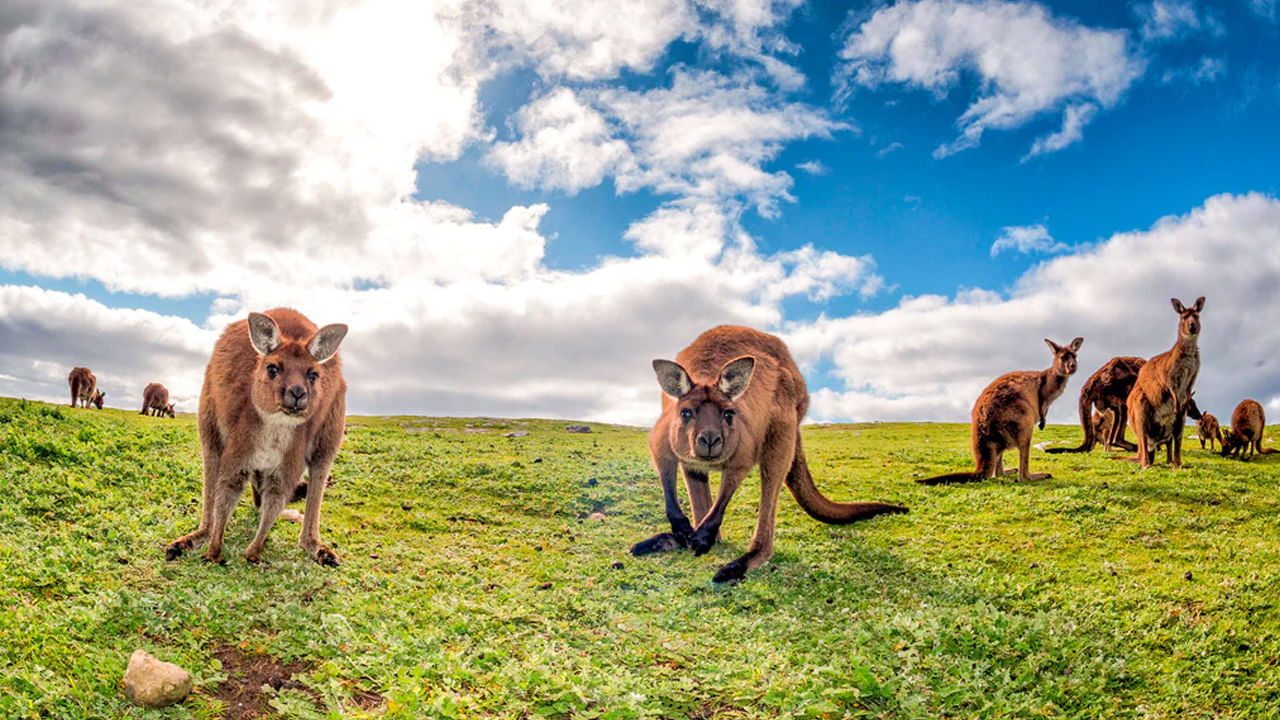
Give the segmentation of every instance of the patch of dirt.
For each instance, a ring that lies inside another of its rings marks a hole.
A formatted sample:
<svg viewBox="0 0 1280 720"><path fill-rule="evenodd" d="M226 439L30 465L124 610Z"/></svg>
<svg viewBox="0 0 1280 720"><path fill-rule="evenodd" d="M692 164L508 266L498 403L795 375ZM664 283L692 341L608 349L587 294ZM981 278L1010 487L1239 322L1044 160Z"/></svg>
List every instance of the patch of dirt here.
<svg viewBox="0 0 1280 720"><path fill-rule="evenodd" d="M357 689L353 691L352 702L363 711L370 711L379 707L383 704L384 698L378 693L371 691Z"/></svg>
<svg viewBox="0 0 1280 720"><path fill-rule="evenodd" d="M226 679L219 683L214 697L226 705L222 717L226 720L249 720L268 716L273 714L268 702L270 695L262 689L265 684L276 690L288 688L300 690L316 699L314 692L292 678L296 675L310 670L308 663L294 662L285 664L268 655L246 654L234 646L225 644L217 647L212 654L222 663Z"/></svg>

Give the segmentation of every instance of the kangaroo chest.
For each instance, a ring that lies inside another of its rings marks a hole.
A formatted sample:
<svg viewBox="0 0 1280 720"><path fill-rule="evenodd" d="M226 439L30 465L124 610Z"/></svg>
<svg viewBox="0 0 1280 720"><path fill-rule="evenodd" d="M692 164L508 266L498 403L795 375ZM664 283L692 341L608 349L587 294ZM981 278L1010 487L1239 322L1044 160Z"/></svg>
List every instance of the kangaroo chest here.
<svg viewBox="0 0 1280 720"><path fill-rule="evenodd" d="M246 461L246 470L270 474L278 470L282 465L287 454L292 450L302 431L297 424L267 421L262 423L254 440L253 449Z"/></svg>

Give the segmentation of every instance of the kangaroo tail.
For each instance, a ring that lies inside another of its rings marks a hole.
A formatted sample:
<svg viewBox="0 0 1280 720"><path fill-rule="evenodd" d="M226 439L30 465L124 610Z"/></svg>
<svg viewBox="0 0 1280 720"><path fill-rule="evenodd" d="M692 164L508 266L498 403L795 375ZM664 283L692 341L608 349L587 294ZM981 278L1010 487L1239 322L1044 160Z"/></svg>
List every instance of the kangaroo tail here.
<svg viewBox="0 0 1280 720"><path fill-rule="evenodd" d="M818 490L810 474L800 441L797 436L796 454L785 482L787 486L803 510L813 518L821 522L832 524L846 524L888 513L905 513L909 510L904 506L877 502L843 503L831 501Z"/></svg>
<svg viewBox="0 0 1280 720"><path fill-rule="evenodd" d="M975 482L983 479L983 476L977 472L966 472L962 473L953 473L930 477L916 480L917 483L925 485L956 484L960 483Z"/></svg>
<svg viewBox="0 0 1280 720"><path fill-rule="evenodd" d="M1082 390L1078 403L1079 415L1084 434L1084 439L1081 445L1073 448L1048 448L1044 451L1051 454L1088 452L1092 450L1097 440L1091 418L1091 411L1093 403L1090 395Z"/></svg>

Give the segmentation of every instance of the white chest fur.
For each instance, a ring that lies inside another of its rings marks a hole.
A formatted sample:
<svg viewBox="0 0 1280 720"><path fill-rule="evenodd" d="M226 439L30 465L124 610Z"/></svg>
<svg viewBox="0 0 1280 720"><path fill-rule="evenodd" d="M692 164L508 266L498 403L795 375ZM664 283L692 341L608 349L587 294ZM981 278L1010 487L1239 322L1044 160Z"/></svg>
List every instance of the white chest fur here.
<svg viewBox="0 0 1280 720"><path fill-rule="evenodd" d="M300 429L299 424L290 418L276 418L266 414L258 430L253 452L249 457L246 469L266 473L271 473L279 469L286 454L291 448Z"/></svg>

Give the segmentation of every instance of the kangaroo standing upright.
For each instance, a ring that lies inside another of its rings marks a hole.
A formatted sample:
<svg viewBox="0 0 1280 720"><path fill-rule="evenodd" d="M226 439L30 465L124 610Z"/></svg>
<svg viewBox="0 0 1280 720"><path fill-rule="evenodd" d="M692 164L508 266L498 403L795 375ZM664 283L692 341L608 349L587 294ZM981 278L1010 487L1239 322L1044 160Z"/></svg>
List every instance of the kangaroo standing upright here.
<svg viewBox="0 0 1280 720"><path fill-rule="evenodd" d="M101 410L104 402L105 393L97 389L95 375L86 367L75 367L69 372L68 379L71 396L71 407L76 408L78 400L82 407L87 408L92 404Z"/></svg>
<svg viewBox="0 0 1280 720"><path fill-rule="evenodd" d="M1029 453L1034 427L1038 424L1043 430L1049 405L1062 394L1070 377L1077 369L1078 364L1076 355L1084 340L1078 336L1067 346L1060 346L1046 337L1045 341L1054 354L1054 361L1050 368L1042 371L1018 371L1005 374L993 381L979 396L972 411L971 446L976 468L970 472L945 474L916 481L928 485L976 481L1006 474L1003 468L1003 452L1015 447L1019 454L1018 480L1049 479L1049 473L1029 473Z"/></svg>
<svg viewBox="0 0 1280 720"><path fill-rule="evenodd" d="M299 312L278 308L231 324L216 343L205 377L200 400L198 424L204 469L202 514L198 529L173 541L166 549L166 558L172 560L208 539L205 560L221 562L224 528L249 480L259 504L259 529L243 555L250 562L258 562L269 531L300 485L305 466L309 479L300 543L309 556L323 565L339 566L338 556L319 540L319 514L325 487L344 432L346 388L337 351L348 326L336 323L319 329Z"/></svg>
<svg viewBox="0 0 1280 720"><path fill-rule="evenodd" d="M151 382L144 388L143 403L140 414L156 416L166 415L172 419L176 416L174 405L169 402L169 392L161 383Z"/></svg>
<svg viewBox="0 0 1280 720"><path fill-rule="evenodd" d="M1168 443L1167 458L1172 467L1181 468L1181 448L1186 416L1200 364L1198 338L1201 329L1200 316L1206 298L1200 296L1189 309L1174 297L1171 304L1180 317L1177 340L1171 349L1152 358L1144 365L1127 400L1129 422L1137 437L1137 460L1144 469L1151 466L1157 445Z"/></svg>
<svg viewBox="0 0 1280 720"><path fill-rule="evenodd" d="M1216 417L1210 413L1203 413L1197 423L1197 435L1199 438L1202 449L1206 448L1206 440L1208 443L1208 449L1213 452L1215 440L1220 447L1223 442L1220 424Z"/></svg>
<svg viewBox="0 0 1280 720"><path fill-rule="evenodd" d="M1114 446L1132 450L1135 446L1125 441L1124 436L1127 419L1126 401L1141 368L1146 362L1145 358L1122 356L1112 358L1087 379L1081 389L1078 404L1084 439L1081 445L1073 448L1050 448L1045 451L1051 454L1089 452L1100 440L1108 451ZM1089 422L1092 407L1104 415L1109 410L1114 413L1107 438L1098 434L1098 424Z"/></svg>
<svg viewBox="0 0 1280 720"><path fill-rule="evenodd" d="M1265 415L1262 405L1253 399L1245 399L1239 403L1232 413L1230 431L1221 436L1221 452L1223 456L1235 455L1244 460L1244 453L1247 449L1251 459L1256 454L1274 454L1275 450L1262 448L1262 440L1265 427Z"/></svg>
<svg viewBox="0 0 1280 720"><path fill-rule="evenodd" d="M844 524L886 513L907 512L906 507L876 502L838 504L821 495L811 478L801 444L800 425L809 403L805 382L784 343L777 337L744 327L719 326L704 333L677 355L676 361L653 360L653 366L663 392L662 413L649 435L651 455L661 483L670 530L633 545L631 554L638 555L688 546L696 556L706 552L715 544L728 502L753 466L760 465L761 497L756 528L745 554L720 568L713 579L716 583L735 580L768 561L774 552L774 535L778 496L784 482L807 514L823 523ZM682 470L693 511L693 524L681 509L676 488L677 468ZM723 473L717 499L711 503L708 474L714 470Z"/></svg>

